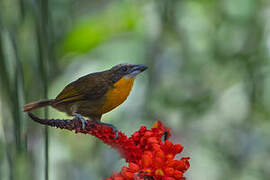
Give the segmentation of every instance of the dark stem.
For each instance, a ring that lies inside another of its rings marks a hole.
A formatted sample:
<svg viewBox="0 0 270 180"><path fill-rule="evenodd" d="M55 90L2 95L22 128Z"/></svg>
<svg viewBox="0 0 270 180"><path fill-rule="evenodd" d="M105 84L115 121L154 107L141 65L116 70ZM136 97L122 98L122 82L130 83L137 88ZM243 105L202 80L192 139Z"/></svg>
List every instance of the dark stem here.
<svg viewBox="0 0 270 180"><path fill-rule="evenodd" d="M82 128L82 125L80 120L76 118L77 119L46 119L48 118L43 119L39 118L32 113L30 112L28 112L28 116L34 121L43 125L59 128L64 129L70 130L74 130L77 132L83 133L87 133L94 129L98 126L103 126L98 123L94 121L87 121L87 123L85 129Z"/></svg>
<svg viewBox="0 0 270 180"><path fill-rule="evenodd" d="M19 97L20 91L24 94L24 81L22 64L20 59L18 50L17 45L16 38L16 34L14 29L11 29L10 34L11 41L14 51L16 64L16 68L13 92L13 100L12 100L14 104L13 108L14 116L14 120L16 132L16 144L18 152L21 152L22 148L22 144L21 140L22 136L21 129L22 120L23 120L21 113L21 102Z"/></svg>
<svg viewBox="0 0 270 180"><path fill-rule="evenodd" d="M44 89L43 93L43 97L44 99L48 99L48 70L47 72L48 66L48 59L49 55L48 48L49 50L48 43L49 36L48 33L48 11L49 13L48 6L48 0L41 0L39 2L40 18L37 19L37 32L39 52L39 66L41 74L41 78L43 83L43 89ZM49 136L48 127L45 127L44 132L45 153L45 180L49 180ZM46 120L48 117L48 109L47 106L44 110L44 116Z"/></svg>

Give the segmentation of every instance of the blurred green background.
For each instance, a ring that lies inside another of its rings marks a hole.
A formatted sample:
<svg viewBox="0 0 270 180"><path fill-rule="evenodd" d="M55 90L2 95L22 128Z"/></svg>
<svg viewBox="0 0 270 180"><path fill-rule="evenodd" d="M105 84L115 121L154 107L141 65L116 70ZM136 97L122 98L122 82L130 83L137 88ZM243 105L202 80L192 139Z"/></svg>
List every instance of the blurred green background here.
<svg viewBox="0 0 270 180"><path fill-rule="evenodd" d="M31 121L22 111L22 104L47 97L54 98L65 85L81 76L92 72L104 70L122 62L141 63L148 65L149 69L137 77L132 93L126 102L118 108L102 117L104 121L116 125L118 129L130 135L142 125L150 127L156 120L161 120L173 130L172 142L180 143L185 147L183 156L191 156L191 167L186 174L188 180L268 180L270 176L270 92L270 0L102 0L0 0L0 151L0 180L44 180L45 149L44 138L45 134L44 127ZM118 153L94 138L89 136L53 128L49 128L49 177L53 180L86 180L104 179L126 163L119 157ZM49 108L49 118L67 118L66 115ZM34 112L44 118L44 110Z"/></svg>

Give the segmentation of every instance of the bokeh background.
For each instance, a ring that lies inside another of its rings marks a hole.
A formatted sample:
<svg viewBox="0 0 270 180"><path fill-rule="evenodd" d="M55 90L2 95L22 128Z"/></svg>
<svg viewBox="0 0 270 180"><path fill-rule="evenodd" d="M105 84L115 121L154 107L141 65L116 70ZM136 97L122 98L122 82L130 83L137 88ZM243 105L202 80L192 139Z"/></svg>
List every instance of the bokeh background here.
<svg viewBox="0 0 270 180"><path fill-rule="evenodd" d="M161 120L173 130L172 142L180 143L185 147L183 155L191 157L191 167L185 176L190 180L266 180L270 179L270 62L270 0L102 0L0 0L0 7L0 161L0 180L42 180L46 177L44 172L46 132L43 126L33 122L21 111L24 103L48 97L53 99L65 85L81 76L92 72L104 70L122 62L141 63L148 65L149 69L137 77L133 91L127 101L118 108L103 117L103 121L114 124L123 132L131 134L142 125L149 127L157 120ZM49 127L48 132L49 139L49 177L53 180L96 180L103 179L119 169L125 163L114 150L92 137ZM66 115L49 108L49 118L67 118ZM34 112L44 118L44 110Z"/></svg>

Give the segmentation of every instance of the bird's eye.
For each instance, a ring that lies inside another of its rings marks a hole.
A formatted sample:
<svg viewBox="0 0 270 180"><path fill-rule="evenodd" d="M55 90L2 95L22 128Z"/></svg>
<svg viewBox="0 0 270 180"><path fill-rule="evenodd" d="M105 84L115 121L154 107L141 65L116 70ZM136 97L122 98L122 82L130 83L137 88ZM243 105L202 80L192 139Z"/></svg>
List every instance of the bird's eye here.
<svg viewBox="0 0 270 180"><path fill-rule="evenodd" d="M127 67L123 67L121 68L122 72L127 72L128 68Z"/></svg>

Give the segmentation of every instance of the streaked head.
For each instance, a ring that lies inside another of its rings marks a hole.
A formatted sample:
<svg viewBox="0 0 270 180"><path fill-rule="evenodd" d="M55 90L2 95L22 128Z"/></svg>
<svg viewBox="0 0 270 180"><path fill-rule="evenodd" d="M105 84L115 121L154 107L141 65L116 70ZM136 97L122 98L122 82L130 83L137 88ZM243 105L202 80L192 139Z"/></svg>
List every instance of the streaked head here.
<svg viewBox="0 0 270 180"><path fill-rule="evenodd" d="M114 82L119 80L123 77L127 79L130 78L134 78L140 73L146 70L148 67L144 65L140 64L134 64L126 63L122 63L113 67L109 70L112 74Z"/></svg>

